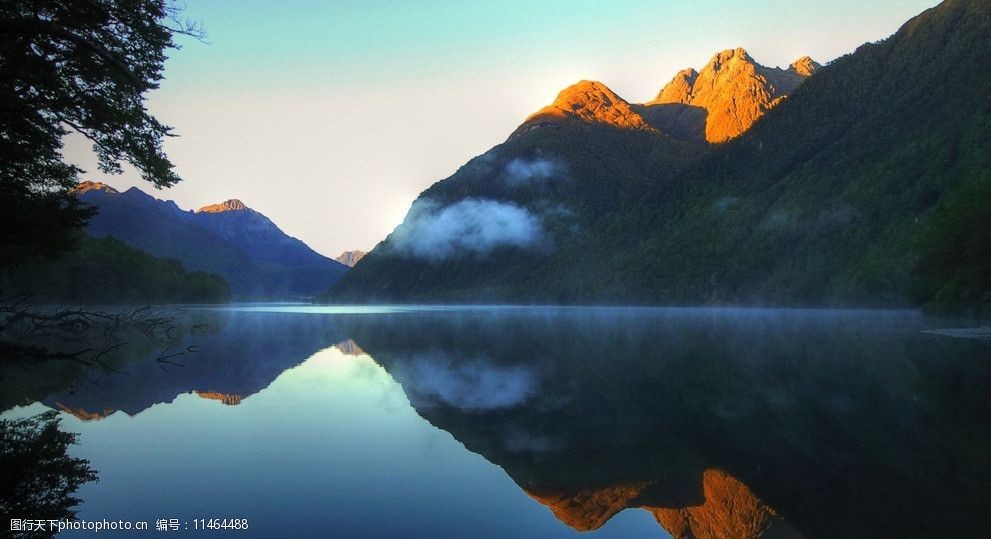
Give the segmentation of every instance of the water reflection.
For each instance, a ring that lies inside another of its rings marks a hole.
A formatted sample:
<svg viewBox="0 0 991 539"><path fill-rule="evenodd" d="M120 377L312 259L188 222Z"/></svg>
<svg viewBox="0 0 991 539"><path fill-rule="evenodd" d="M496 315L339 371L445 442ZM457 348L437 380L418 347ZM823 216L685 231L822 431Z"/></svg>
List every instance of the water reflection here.
<svg viewBox="0 0 991 539"><path fill-rule="evenodd" d="M184 313L183 327L188 329L169 342L135 342L116 350L108 358L110 368L66 362L53 362L43 365L20 365L4 369L4 385L15 389L5 395L19 398L20 402L4 401L5 407L37 400L82 419L99 419L118 411L133 416L156 404L170 402L180 395L188 392L232 406L267 387L278 375L331 344L345 341L346 336L335 326L318 317L273 314L262 316L236 312L190 310Z"/></svg>
<svg viewBox="0 0 991 539"><path fill-rule="evenodd" d="M513 408L523 405L538 387L531 368L525 365L499 365L487 358L468 357L460 358L439 351L435 353L417 354L395 366L391 373L394 378L403 385L411 402L416 409L423 410L437 405L452 406L465 411L477 411Z"/></svg>
<svg viewBox="0 0 991 539"><path fill-rule="evenodd" d="M363 446L363 464L347 469L334 465L333 454L307 468L300 451L324 452L342 429L359 441L387 422L348 400L340 417L318 407L330 399L314 384L272 385L332 349L343 358L371 358L402 390L416 414L500 468L518 485L517 497L528 504L496 518L497 511L462 508L456 498L439 499L434 484L397 493L394 487L367 485L376 496L432 513L429 530L381 513L352 523L351 535L377 535L373 530L440 536L467 523L507 537L532 528L549 537L565 530L607 530L625 509L638 508L674 537L775 537L980 536L991 524L991 405L986 398L991 380L988 343L923 333L927 322L912 313L732 310L540 309L364 309L359 312L254 308L195 312L197 330L168 345L173 350L195 349L173 365L161 365L158 347L114 360L115 373L49 366L43 373L4 369L4 385L18 380L17 403L38 401L89 422L119 411L136 417L160 403L173 403L159 422L191 421L188 398L239 408L256 403L237 417L236 425L203 424L202 430L232 430L230 436L261 440L247 456L265 452L311 477L337 484L394 467L395 454L376 461ZM365 497L360 511L352 499L346 508L300 509L310 518L345 525L382 501ZM291 488L288 468L256 485L260 499ZM430 474L435 463L411 458L407 473ZM205 465L233 466L206 448L197 458ZM569 528L547 528L533 510L552 516ZM413 415L389 424L394 433L409 432ZM459 486L484 491L496 479L478 479ZM437 465L456 468L460 458L447 453ZM243 504L263 513L247 492ZM279 424L278 441L265 430ZM204 421L235 421L214 414ZM483 474L465 463L464 474ZM397 406L391 398L372 406ZM225 459L237 459L225 445ZM320 496L338 500L329 489Z"/></svg>
<svg viewBox="0 0 991 539"><path fill-rule="evenodd" d="M75 519L77 506L80 500L73 496L80 486L97 479L97 474L85 459L73 457L69 454L69 447L76 443L76 435L60 430L60 420L53 410L32 417L10 420L0 420L0 485L4 486L0 492L0 515L8 516L21 515L46 515L46 519ZM11 537L50 537L56 535L48 528L35 529L11 523L9 530Z"/></svg>
<svg viewBox="0 0 991 539"><path fill-rule="evenodd" d="M594 530L627 506L647 508L672 535L703 537L809 536L814 537L857 536L978 535L989 526L991 481L988 346L922 334L922 319L907 313L854 313L802 311L613 311L589 313L568 310L505 316L482 312L456 317L432 314L402 319L377 316L341 319L344 330L400 382L421 415L503 469L527 492L575 530Z"/></svg>

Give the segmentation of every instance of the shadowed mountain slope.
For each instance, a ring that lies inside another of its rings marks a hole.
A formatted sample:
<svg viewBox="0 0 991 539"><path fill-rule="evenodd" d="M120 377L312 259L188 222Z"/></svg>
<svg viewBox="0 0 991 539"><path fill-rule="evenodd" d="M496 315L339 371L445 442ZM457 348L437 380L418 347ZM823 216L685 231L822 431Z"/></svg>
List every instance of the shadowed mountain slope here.
<svg viewBox="0 0 991 539"><path fill-rule="evenodd" d="M77 191L80 199L97 207L100 211L89 223L87 232L95 237L111 236L127 244L155 255L178 259L189 269L219 273L227 280L235 297L295 298L315 295L335 282L347 270L343 265L315 252L298 239L288 236L266 217L235 200L204 208L195 213L181 210L174 202L159 200L133 187L121 193L106 185L93 182L83 182Z"/></svg>

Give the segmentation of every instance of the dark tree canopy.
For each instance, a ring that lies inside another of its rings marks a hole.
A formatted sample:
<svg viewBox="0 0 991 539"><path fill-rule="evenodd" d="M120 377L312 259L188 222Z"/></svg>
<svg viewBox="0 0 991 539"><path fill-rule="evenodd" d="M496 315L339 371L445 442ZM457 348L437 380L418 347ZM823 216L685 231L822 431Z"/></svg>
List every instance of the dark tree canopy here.
<svg viewBox="0 0 991 539"><path fill-rule="evenodd" d="M81 485L97 479L97 473L86 459L72 457L67 450L76 442L76 434L61 431L57 411L48 411L38 415L22 419L0 420L0 502L0 514L14 518L73 519L76 514L75 507L81 501L73 495Z"/></svg>
<svg viewBox="0 0 991 539"><path fill-rule="evenodd" d="M169 187L180 180L162 148L164 138L171 135L171 128L157 121L145 108L145 92L159 87L167 50L175 47L174 34L201 35L197 27L178 21L178 8L164 0L4 0L0 5L0 208L0 265L20 260L29 255L57 253L72 245L76 230L83 226L92 211L70 193L83 171L62 159L62 139L74 130L92 141L102 172L120 173L122 163L131 163L144 179L159 187Z"/></svg>

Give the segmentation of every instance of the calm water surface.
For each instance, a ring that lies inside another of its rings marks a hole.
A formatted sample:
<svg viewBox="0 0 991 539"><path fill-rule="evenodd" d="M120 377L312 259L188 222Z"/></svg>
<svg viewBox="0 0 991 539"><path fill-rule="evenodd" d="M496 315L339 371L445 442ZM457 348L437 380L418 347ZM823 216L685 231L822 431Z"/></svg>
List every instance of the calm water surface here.
<svg viewBox="0 0 991 539"><path fill-rule="evenodd" d="M100 478L79 488L79 519L141 520L178 519L192 529L194 518L247 518L249 530L222 532L229 537L335 536L348 537L825 537L986 536L991 526L991 343L924 332L941 325L910 312L705 309L429 308L250 305L185 309L184 332L173 341L122 346L107 361L112 370L68 362L3 368L2 418L22 417L50 409L61 410L63 429L81 433L72 454L89 460ZM151 531L144 536L210 535L202 531ZM166 364L154 359L181 351Z"/></svg>

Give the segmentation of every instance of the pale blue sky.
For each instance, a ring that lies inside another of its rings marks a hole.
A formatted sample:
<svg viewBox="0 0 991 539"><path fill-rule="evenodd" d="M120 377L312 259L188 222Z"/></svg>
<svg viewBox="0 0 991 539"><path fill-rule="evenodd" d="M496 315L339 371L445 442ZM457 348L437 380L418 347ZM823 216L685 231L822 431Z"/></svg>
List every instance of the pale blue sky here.
<svg viewBox="0 0 991 539"><path fill-rule="evenodd" d="M243 0L187 0L186 16L202 21L209 35L207 44L187 40L168 62L163 87L150 96L150 109L181 135L165 145L185 182L157 195L190 209L236 196L318 250L332 256L345 249L369 249L399 222L418 192L504 139L527 115L551 101L560 89L581 79L599 79L630 101L647 101L683 67L702 67L716 51L742 46L762 65L785 65L806 53L822 63L853 50L860 44L886 37L911 17L938 2L930 0L768 2L735 0L601 1L596 0L488 2L424 0L351 2ZM97 170L83 143L71 141L65 153L89 171ZM86 176L123 188L139 184L130 172L118 177Z"/></svg>

